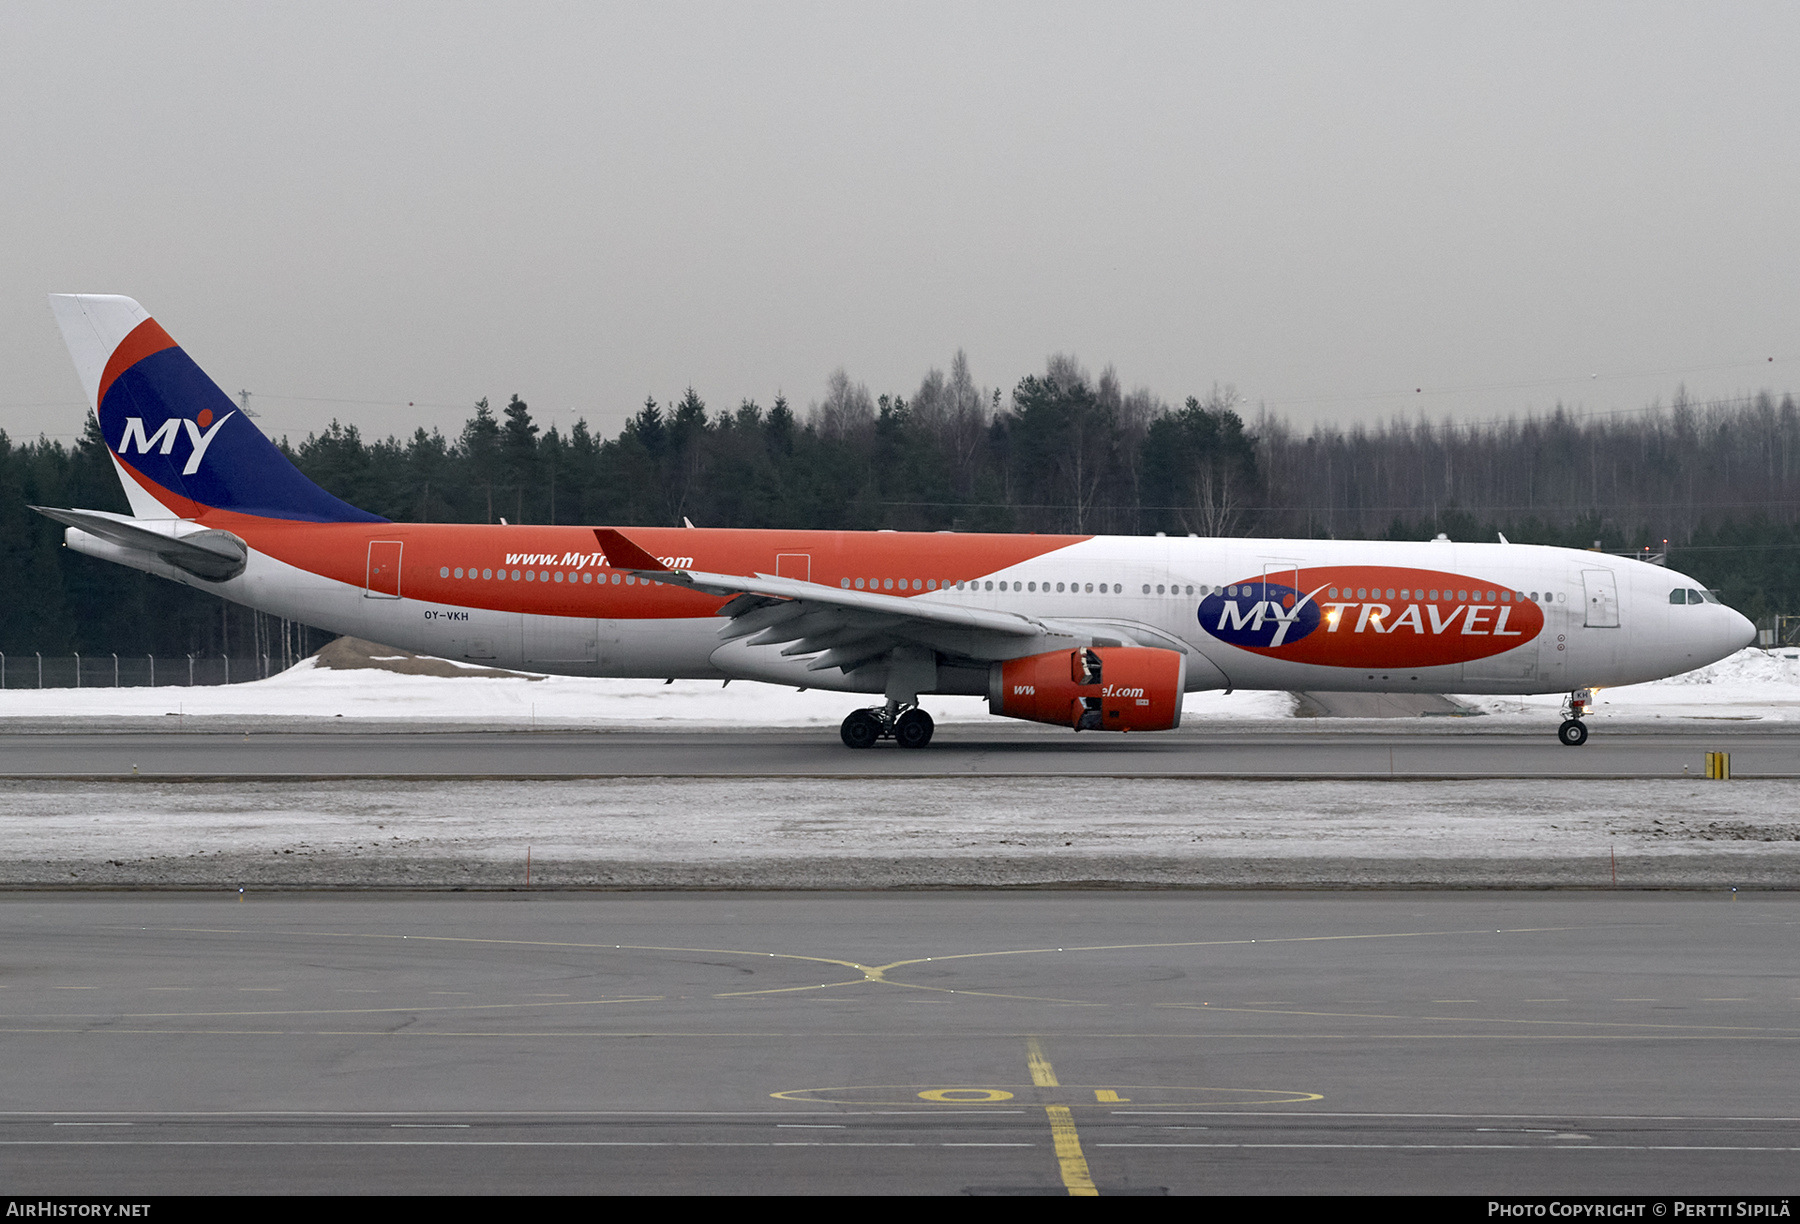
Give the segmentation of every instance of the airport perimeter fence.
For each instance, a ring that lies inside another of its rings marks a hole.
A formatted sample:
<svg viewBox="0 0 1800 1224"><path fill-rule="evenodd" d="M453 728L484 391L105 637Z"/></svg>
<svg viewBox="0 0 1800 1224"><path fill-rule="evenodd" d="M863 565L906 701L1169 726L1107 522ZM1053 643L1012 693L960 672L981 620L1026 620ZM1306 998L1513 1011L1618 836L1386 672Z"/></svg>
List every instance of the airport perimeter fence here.
<svg viewBox="0 0 1800 1224"><path fill-rule="evenodd" d="M110 654L63 656L0 654L0 689L63 689L82 688L215 686L260 680L283 671L283 659L267 655L234 657L220 655L136 656Z"/></svg>
<svg viewBox="0 0 1800 1224"><path fill-rule="evenodd" d="M1778 614L1758 621L1758 646L1769 649L1800 646L1800 616L1783 614Z"/></svg>

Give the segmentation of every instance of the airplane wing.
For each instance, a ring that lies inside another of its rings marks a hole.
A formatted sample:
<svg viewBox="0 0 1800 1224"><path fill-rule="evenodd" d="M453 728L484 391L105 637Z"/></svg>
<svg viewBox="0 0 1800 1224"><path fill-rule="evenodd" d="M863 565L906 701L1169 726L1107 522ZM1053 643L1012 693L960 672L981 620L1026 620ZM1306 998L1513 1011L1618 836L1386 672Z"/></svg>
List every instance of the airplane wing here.
<svg viewBox="0 0 1800 1224"><path fill-rule="evenodd" d="M730 598L719 613L731 620L719 633L724 642L748 637L750 646L792 643L780 652L783 656L820 655L806 664L808 672L837 668L848 671L904 645L923 645L956 656L982 660L1006 658L1022 653L1021 641L1056 635L1062 631L1034 618L996 610L960 607L917 597L902 597L839 588L763 574L735 575L672 569L615 530L602 528L595 531L610 564L644 578Z"/></svg>
<svg viewBox="0 0 1800 1224"><path fill-rule="evenodd" d="M898 597L761 574L746 576L673 569L613 528L594 531L611 564L645 578L730 598L718 611L730 621L719 633L725 643L747 638L746 647L786 644L782 657L818 655L805 664L806 672L838 668L847 672L904 647L921 646L956 659L983 664L1065 646L1132 644L1194 654L1182 640L1146 624L1115 619L1037 618L1002 610L962 607L920 597Z"/></svg>

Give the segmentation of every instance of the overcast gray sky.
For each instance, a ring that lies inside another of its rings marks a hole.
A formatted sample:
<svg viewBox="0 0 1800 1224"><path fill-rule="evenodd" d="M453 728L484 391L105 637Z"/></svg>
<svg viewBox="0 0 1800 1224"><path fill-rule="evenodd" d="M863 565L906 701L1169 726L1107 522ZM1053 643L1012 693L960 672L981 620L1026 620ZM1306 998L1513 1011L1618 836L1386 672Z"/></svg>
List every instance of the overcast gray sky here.
<svg viewBox="0 0 1800 1224"><path fill-rule="evenodd" d="M1615 412L1686 387L1702 397L1799 384L1800 5L1786 4L449 4L5 3L0 13L0 426L15 437L78 430L80 393L43 298L48 291L117 292L138 298L229 392L248 387L269 431L299 437L336 416L378 436L433 425L454 433L476 398L522 394L541 421L614 431L649 393L664 401L691 384L716 408L784 393L803 409L838 365L874 390L910 394L925 370L966 349L978 382L1007 389L1057 351L1173 400L1223 382L1295 420L1377 420L1398 412L1483 418L1565 402Z"/></svg>

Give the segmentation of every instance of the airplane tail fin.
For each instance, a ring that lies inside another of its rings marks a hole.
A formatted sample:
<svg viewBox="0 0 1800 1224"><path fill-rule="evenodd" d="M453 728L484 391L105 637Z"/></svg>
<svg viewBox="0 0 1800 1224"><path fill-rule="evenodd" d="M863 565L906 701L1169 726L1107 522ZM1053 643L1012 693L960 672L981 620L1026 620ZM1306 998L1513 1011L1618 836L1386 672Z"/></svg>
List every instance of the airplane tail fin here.
<svg viewBox="0 0 1800 1224"><path fill-rule="evenodd" d="M385 522L331 495L301 474L137 302L125 297L102 295L50 295L52 307L136 518L196 518L214 510L264 518L313 522Z"/></svg>

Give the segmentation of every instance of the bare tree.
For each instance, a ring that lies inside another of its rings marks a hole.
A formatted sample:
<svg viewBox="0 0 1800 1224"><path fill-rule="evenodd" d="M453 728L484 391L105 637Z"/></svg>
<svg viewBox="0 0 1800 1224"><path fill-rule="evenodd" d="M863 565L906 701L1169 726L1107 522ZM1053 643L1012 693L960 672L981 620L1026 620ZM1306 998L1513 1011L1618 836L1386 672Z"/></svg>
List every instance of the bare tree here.
<svg viewBox="0 0 1800 1224"><path fill-rule="evenodd" d="M865 435L873 426L876 413L874 400L865 384L851 382L841 366L828 378L826 398L811 405L810 418L822 438L834 442L845 442Z"/></svg>

